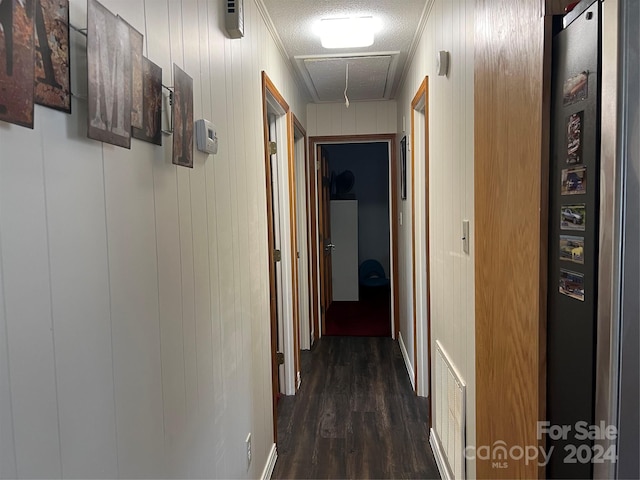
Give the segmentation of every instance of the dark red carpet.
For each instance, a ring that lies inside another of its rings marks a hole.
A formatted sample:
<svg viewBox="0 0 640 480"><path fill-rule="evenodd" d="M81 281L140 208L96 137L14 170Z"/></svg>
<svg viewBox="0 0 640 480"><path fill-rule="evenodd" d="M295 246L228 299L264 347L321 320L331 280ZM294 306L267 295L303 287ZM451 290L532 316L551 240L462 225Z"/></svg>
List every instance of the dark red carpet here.
<svg viewBox="0 0 640 480"><path fill-rule="evenodd" d="M326 321L326 336L368 336L391 337L390 312L390 300L389 289L382 289L374 289L370 291L360 292L360 301L342 302L333 302L327 312Z"/></svg>

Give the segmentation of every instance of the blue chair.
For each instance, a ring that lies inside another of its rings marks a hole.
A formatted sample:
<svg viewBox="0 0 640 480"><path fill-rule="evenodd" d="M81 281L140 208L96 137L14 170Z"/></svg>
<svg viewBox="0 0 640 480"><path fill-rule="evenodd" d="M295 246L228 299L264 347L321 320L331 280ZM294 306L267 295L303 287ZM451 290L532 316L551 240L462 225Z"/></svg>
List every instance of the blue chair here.
<svg viewBox="0 0 640 480"><path fill-rule="evenodd" d="M381 264L376 259L370 259L363 261L359 268L359 282L361 287L384 287L389 286L389 279L386 278L384 270Z"/></svg>

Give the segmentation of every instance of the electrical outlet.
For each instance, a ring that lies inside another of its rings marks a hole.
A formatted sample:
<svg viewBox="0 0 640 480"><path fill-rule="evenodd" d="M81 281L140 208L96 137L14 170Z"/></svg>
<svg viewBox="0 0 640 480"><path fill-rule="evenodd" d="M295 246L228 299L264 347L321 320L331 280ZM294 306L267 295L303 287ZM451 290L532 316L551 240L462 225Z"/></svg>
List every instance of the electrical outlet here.
<svg viewBox="0 0 640 480"><path fill-rule="evenodd" d="M250 467L252 455L251 444L251 433L249 433L245 441L246 445L247 466L247 471Z"/></svg>

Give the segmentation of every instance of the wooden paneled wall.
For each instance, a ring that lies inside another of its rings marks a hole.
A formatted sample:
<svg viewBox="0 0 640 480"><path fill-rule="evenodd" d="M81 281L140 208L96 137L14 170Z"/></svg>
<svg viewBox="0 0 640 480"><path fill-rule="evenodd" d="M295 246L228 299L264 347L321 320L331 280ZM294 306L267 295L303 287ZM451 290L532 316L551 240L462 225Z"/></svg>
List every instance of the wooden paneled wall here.
<svg viewBox="0 0 640 480"><path fill-rule="evenodd" d="M215 157L194 152L194 169L171 165L171 136L164 136L162 147L132 139L131 151L87 139L86 38L77 32L71 32L72 115L36 106L34 130L0 122L0 478L259 478L273 448L271 393L267 231L260 72L265 70L301 120L306 107L295 80L270 34L255 0L244 1L245 38L231 40L225 34L222 3L205 0L100 0L145 35L145 55L163 68L163 84L173 86L171 65L176 63L194 78L194 118L208 118L218 127L219 149ZM70 0L71 25L86 27L86 0ZM252 463L247 469L245 437L252 432Z"/></svg>
<svg viewBox="0 0 640 480"><path fill-rule="evenodd" d="M397 129L396 101L352 102L349 109L342 103L307 104L307 132L309 136L327 136L395 133Z"/></svg>
<svg viewBox="0 0 640 480"><path fill-rule="evenodd" d="M506 441L507 447L537 445L536 421L544 416L545 396L544 320L546 316L546 249L548 149L547 131L548 73L549 21L542 14L539 3L528 0L476 0L475 49L475 203L476 229L476 340L477 446L491 446L498 441ZM489 460L477 460L477 478L533 478L539 475L537 463L507 459L506 468L498 468Z"/></svg>

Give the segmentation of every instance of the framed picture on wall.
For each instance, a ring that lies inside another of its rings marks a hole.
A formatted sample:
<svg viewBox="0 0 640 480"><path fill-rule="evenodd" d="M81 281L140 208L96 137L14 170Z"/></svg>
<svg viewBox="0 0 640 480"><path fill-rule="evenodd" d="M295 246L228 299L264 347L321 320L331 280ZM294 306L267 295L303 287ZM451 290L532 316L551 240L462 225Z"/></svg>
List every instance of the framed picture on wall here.
<svg viewBox="0 0 640 480"><path fill-rule="evenodd" d="M35 54L34 35L34 25L35 3L15 0L1 0L0 5L0 120L33 129L34 115L34 58Z"/></svg>
<svg viewBox="0 0 640 480"><path fill-rule="evenodd" d="M87 29L88 99L88 137L103 142L127 148L131 147L131 92L132 88L130 27L127 23L117 17L96 0L88 0Z"/></svg>
<svg viewBox="0 0 640 480"><path fill-rule="evenodd" d="M132 125L132 137L158 145L162 145L161 127L162 103L162 68L143 56L142 82L143 84L143 97L142 118L143 128L137 128Z"/></svg>
<svg viewBox="0 0 640 480"><path fill-rule="evenodd" d="M69 0L37 0L35 8L35 93L35 102L41 105L66 112L71 113L70 67L69 60Z"/></svg>
<svg viewBox="0 0 640 480"><path fill-rule="evenodd" d="M193 79L185 72L175 64L173 65L174 75L173 123L173 143L172 147L173 157L173 164L193 168Z"/></svg>
<svg viewBox="0 0 640 480"><path fill-rule="evenodd" d="M401 199L405 201L407 197L406 180L406 152L407 154L406 142L407 140L405 135L401 141Z"/></svg>

